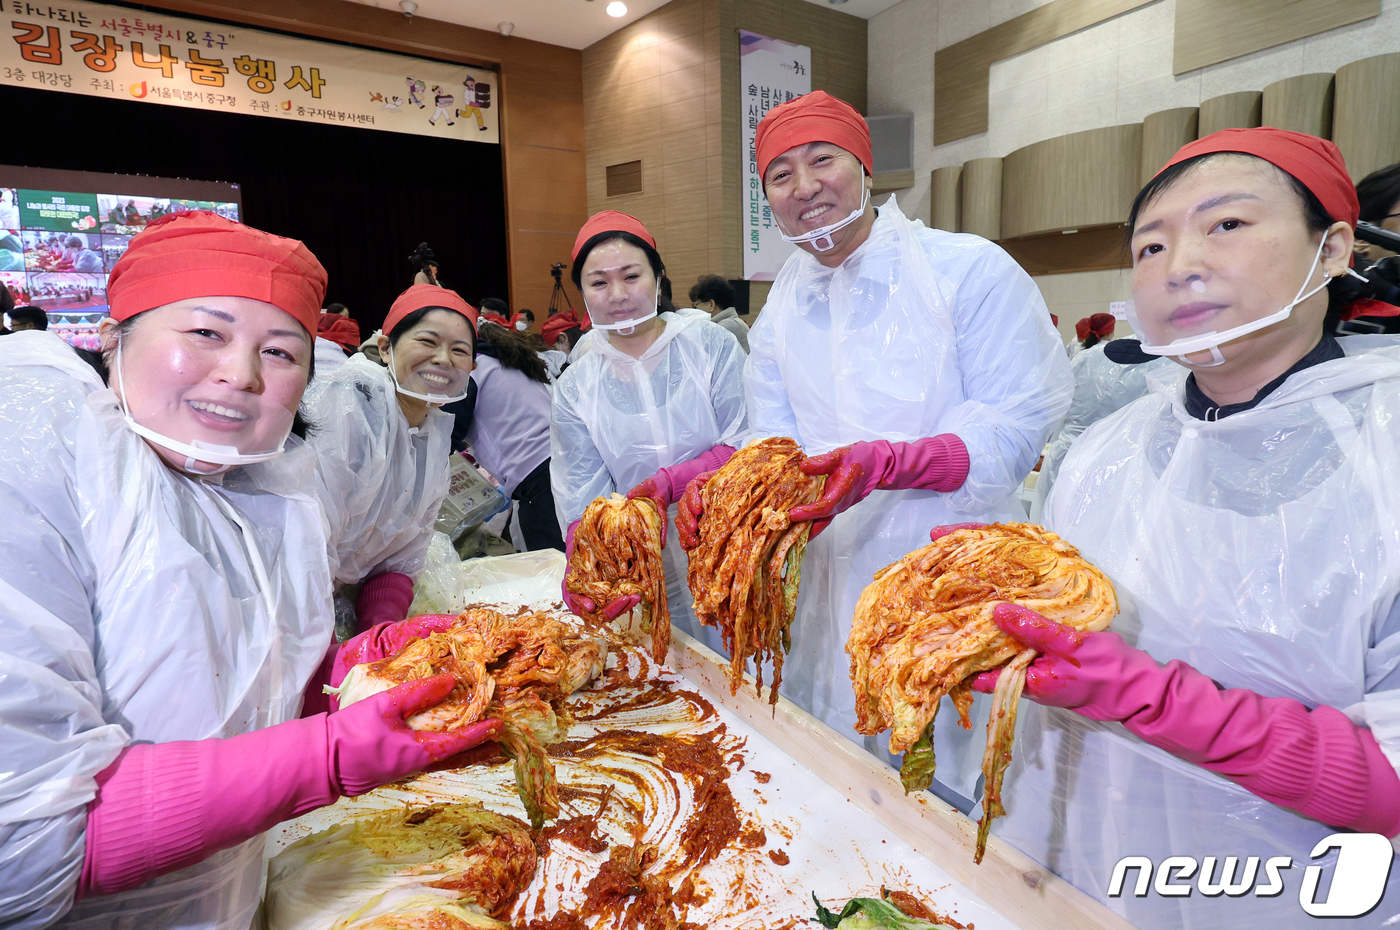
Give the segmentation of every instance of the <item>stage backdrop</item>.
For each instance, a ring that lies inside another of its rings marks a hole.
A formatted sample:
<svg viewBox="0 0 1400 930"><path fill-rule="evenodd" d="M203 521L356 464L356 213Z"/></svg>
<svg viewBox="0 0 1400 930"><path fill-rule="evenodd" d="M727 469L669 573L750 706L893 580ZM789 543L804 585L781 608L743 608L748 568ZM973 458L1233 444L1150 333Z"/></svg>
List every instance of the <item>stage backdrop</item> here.
<svg viewBox="0 0 1400 930"><path fill-rule="evenodd" d="M499 102L492 98L499 84L493 71L288 36L153 12L72 0L55 3L15 3L6 5L4 20L13 41L0 43L0 83L80 94L293 120L497 143Z"/></svg>
<svg viewBox="0 0 1400 930"><path fill-rule="evenodd" d="M327 267L330 283L327 300L348 304L366 336L380 324L393 298L411 283L413 272L405 257L423 240L437 252L443 282L471 301L507 294L504 201L500 146L214 111L152 106L133 100L105 99L0 85L0 113L34 114L28 129L12 124L4 156L8 161L49 168L237 183L243 221L270 232L303 240ZM118 195L144 193L133 188L102 191Z"/></svg>

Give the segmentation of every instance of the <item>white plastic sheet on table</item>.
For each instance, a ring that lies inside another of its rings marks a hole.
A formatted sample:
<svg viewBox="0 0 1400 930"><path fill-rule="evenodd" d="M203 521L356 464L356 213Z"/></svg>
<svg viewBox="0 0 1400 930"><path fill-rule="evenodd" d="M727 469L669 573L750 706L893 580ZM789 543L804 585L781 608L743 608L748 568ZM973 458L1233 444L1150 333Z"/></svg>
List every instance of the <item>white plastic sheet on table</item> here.
<svg viewBox="0 0 1400 930"><path fill-rule="evenodd" d="M781 925L813 915L812 893L837 908L852 896L877 896L882 885L914 894L943 914L982 930L1014 930L1014 924L867 811L872 803L896 808L903 800L892 772L885 783L864 783L857 798L833 788L826 777L796 760L761 732L771 715L767 703L750 721L720 703L732 700L723 687L722 661L700 644L677 631L671 658L685 667L688 678L665 666L654 671L678 688L697 691L714 704L717 716L706 722L642 709L614 712L601 721L575 724L569 739L582 739L603 728L623 727L681 735L725 727L728 743L742 742L743 767L728 778L743 823L764 827L768 843L759 849L729 848L697 873L712 894L706 903L692 906L686 919L719 930ZM561 553L544 551L451 564L431 560L415 600L440 612L482 602L559 611L559 587L565 562ZM272 830L266 852L270 858L291 842L354 816L401 805L472 799L495 811L524 818L509 764L432 773L315 811ZM607 854L590 854L556 840L512 916L533 916L538 902L547 914L582 901L582 890ZM774 720L792 718L777 734L785 741L811 738L816 756L847 772L849 750L862 755L858 747L835 747L822 741L838 737L783 699ZM924 798L917 803L930 809L922 817L956 817L968 836L950 869L1004 881L1007 874L1023 887L1034 884L1012 854L1012 870L970 866L974 824ZM684 779L667 789L665 774L658 769L659 796L683 809L679 817L650 816L644 842L673 845L691 800ZM556 759L560 784L596 782L601 773L576 760ZM634 842L618 822L600 818L599 830L615 845ZM1064 922L1040 921L1035 926L1113 926L1079 919L1066 910ZM1039 907L1056 908L1056 893L1040 890ZM646 659L624 651L608 659L636 664ZM779 866L769 854L782 849L789 863ZM987 862L998 858L994 840ZM579 815L594 812L582 803ZM756 773L771 776L763 784Z"/></svg>

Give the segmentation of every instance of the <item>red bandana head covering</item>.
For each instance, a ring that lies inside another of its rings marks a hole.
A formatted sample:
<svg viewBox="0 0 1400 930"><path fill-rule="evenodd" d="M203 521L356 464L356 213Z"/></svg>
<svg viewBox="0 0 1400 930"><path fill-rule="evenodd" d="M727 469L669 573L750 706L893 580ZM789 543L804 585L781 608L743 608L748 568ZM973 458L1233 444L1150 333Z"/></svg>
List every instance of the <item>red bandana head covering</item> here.
<svg viewBox="0 0 1400 930"><path fill-rule="evenodd" d="M1088 318L1090 332L1104 339L1114 332L1116 321L1110 313L1095 313Z"/></svg>
<svg viewBox="0 0 1400 930"><path fill-rule="evenodd" d="M334 342L348 349L355 349L361 344L359 324L354 320L343 316L338 313L327 313L323 312L318 319L318 336Z"/></svg>
<svg viewBox="0 0 1400 930"><path fill-rule="evenodd" d="M1270 162L1296 179L1315 195L1332 220L1346 222L1354 228L1359 218L1359 201L1340 150L1333 142L1303 133L1267 127L1222 130L1181 147L1162 170L1190 158L1211 153L1245 153ZM1359 316L1400 316L1400 309L1376 300L1365 299L1354 302L1342 317L1349 319Z"/></svg>
<svg viewBox="0 0 1400 930"><path fill-rule="evenodd" d="M584 245L593 237L603 232L626 232L637 236L653 248L657 248L655 240L641 221L630 215L617 211L608 210L597 213L590 217L578 232L572 251L572 262L577 263Z"/></svg>
<svg viewBox="0 0 1400 930"><path fill-rule="evenodd" d="M770 110L759 124L755 135L758 175L763 178L770 163L781 154L794 147L815 142L826 142L839 146L857 157L868 174L873 175L872 143L867 122L850 104L819 90L793 99Z"/></svg>
<svg viewBox="0 0 1400 930"><path fill-rule="evenodd" d="M467 318L475 333L477 326L478 312L454 291L434 285L426 284L415 284L402 293L393 303L382 327L382 332L387 335L391 333L405 317L417 310L429 307L441 308L458 312Z"/></svg>
<svg viewBox="0 0 1400 930"><path fill-rule="evenodd" d="M553 347L560 334L580 325L573 311L567 311L556 314L548 318L542 326L541 334L548 346Z"/></svg>
<svg viewBox="0 0 1400 930"><path fill-rule="evenodd" d="M327 272L302 242L273 235L207 211L195 210L161 217L135 236L109 275L107 291L111 317L118 321L184 299L204 297L241 297L271 303L292 316L314 335L327 285Z"/></svg>
<svg viewBox="0 0 1400 930"><path fill-rule="evenodd" d="M480 318L496 324L504 328L509 328L509 323L507 319L499 313L493 312L488 312Z"/></svg>
<svg viewBox="0 0 1400 930"><path fill-rule="evenodd" d="M1090 332L1090 327L1091 323L1089 317L1085 317L1076 322L1075 329L1077 338L1082 341L1087 338Z"/></svg>

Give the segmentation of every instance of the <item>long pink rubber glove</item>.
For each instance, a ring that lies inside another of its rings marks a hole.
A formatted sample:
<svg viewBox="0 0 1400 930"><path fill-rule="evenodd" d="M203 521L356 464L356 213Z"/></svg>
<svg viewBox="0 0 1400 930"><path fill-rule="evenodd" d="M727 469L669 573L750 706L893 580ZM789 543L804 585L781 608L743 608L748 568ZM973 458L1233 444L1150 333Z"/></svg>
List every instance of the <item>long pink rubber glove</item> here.
<svg viewBox="0 0 1400 930"><path fill-rule="evenodd" d="M329 686L336 687L341 685L351 669L358 664L374 662L395 654L411 641L451 628L458 618L454 615L421 615L405 620L381 623L348 640L338 648L329 676ZM329 695L330 710L338 710L339 703L335 695Z"/></svg>
<svg viewBox="0 0 1400 930"><path fill-rule="evenodd" d="M366 699L338 713L294 720L231 738L133 745L97 777L98 794L89 805L84 865L77 896L113 894L139 886L154 877L184 868L262 833L275 824L346 796L354 796L408 775L495 737L503 724L492 718L455 730L432 732L410 730L404 719L441 701L453 689L453 677L442 675L411 682Z"/></svg>
<svg viewBox="0 0 1400 930"><path fill-rule="evenodd" d="M994 608L994 621L1007 634L1042 653L1027 670L1026 694L1041 704L1066 708L1098 721L1116 721L1148 743L1226 777L1261 798L1332 826L1392 836L1400 834L1400 778L1367 728L1354 725L1342 712L1326 705L1311 709L1289 698L1266 698L1246 689L1221 689L1212 679L1177 659L1161 667L1149 654L1132 647L1111 631L1082 633L1018 605L1002 604ZM979 674L972 685L976 691L991 692L1000 671Z"/></svg>
<svg viewBox="0 0 1400 930"><path fill-rule="evenodd" d="M562 595L565 605L574 613L580 615L597 610L596 605L591 598L570 592L567 585L573 552L575 531L580 521L574 521L566 530L566 569L561 585ZM626 595L610 601L604 608L603 614L606 619L610 620L631 609L641 601L640 595ZM664 508L663 510L663 542L664 540Z"/></svg>
<svg viewBox="0 0 1400 930"><path fill-rule="evenodd" d="M383 572L367 578L362 585L357 600L357 633L384 622L401 621L406 618L413 599L413 581L409 576L396 572Z"/></svg>
<svg viewBox="0 0 1400 930"><path fill-rule="evenodd" d="M664 548L666 540L666 517L669 506L679 500L690 482L703 472L713 472L723 466L736 451L733 447L720 444L685 462L658 470L654 475L644 480L627 493L627 499L647 498L653 501L661 514L661 544Z"/></svg>
<svg viewBox="0 0 1400 930"><path fill-rule="evenodd" d="M800 466L804 474L829 476L822 495L816 502L791 509L788 516L794 521L815 521L810 534L814 537L827 527L833 518L867 497L874 490L929 490L950 493L963 485L969 471L969 456L965 445L959 437L949 433L910 442L862 441L804 460Z"/></svg>

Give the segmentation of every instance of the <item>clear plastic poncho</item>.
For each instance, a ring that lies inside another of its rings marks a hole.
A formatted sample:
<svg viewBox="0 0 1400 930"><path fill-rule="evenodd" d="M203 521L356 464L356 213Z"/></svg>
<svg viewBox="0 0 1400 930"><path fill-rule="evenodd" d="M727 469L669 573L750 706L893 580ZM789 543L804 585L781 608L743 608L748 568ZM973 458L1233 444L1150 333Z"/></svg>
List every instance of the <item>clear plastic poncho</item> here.
<svg viewBox="0 0 1400 930"><path fill-rule="evenodd" d="M333 629L325 527L311 484L312 452L293 437L283 455L264 464L235 468L217 481L193 479L169 469L149 446L124 425L114 394L55 334L33 331L0 339L0 428L8 438L0 455L0 508L7 531L0 539L0 758L0 923L9 928L51 926L71 905L83 862L86 806L96 795L95 778L127 744L235 736L296 717L304 688L324 656ZM80 901L57 925L107 930L122 927L246 930L258 902L263 842L261 836L132 891Z"/></svg>
<svg viewBox="0 0 1400 930"><path fill-rule="evenodd" d="M561 527L566 531L593 499L613 492L624 493L660 469L690 460L718 444L739 445L747 428L742 351L731 335L700 313L667 313L663 332L638 360L613 347L606 332L595 331L588 350L581 358L576 350L571 364L556 384L551 415L551 482ZM719 631L697 624L687 581L688 562L674 526L675 504L669 509L666 547L662 552L672 623L711 646L720 644Z"/></svg>
<svg viewBox="0 0 1400 930"><path fill-rule="evenodd" d="M868 239L838 268L826 268L802 250L787 259L751 332L745 380L750 396L750 424L754 437L792 436L812 455L860 440L906 441L955 432L968 447L971 466L965 485L955 492L878 491L838 517L807 548L790 652L784 667L783 693L856 741L856 717L845 648L857 599L876 571L926 544L932 527L955 522L1024 519L1024 511L1014 495L1070 404L1074 387L1067 360L1037 286L1002 249L979 237L947 233L904 218L892 196L881 209ZM973 731L947 725L935 729L939 781L972 799L985 740L983 727L990 698L978 697ZM881 755L884 736L863 741ZM955 719L950 701L941 719Z"/></svg>
<svg viewBox="0 0 1400 930"><path fill-rule="evenodd" d="M1400 768L1400 611L1400 432L1400 346L1391 338L1357 336L1341 340L1348 356L1297 372L1254 408L1215 422L1195 420L1182 407L1186 369L1164 368L1148 377L1152 393L1088 429L1070 451L1046 507L1046 522L1113 579L1124 611L1112 628L1160 662L1181 659L1222 685L1337 708L1369 727L1389 760ZM1228 780L1146 744L1122 728L1023 700L1003 795L1008 814L992 830L1142 928L1268 930L1303 925L1298 898L1304 866L1321 865L1332 875L1337 853L1310 861L1313 844L1337 830L1264 801ZM1182 897L1105 895L1115 862L1127 855L1146 856L1158 865L1167 856L1261 857L1292 856L1279 897ZM1387 895L1373 913L1346 926L1392 926L1400 913L1400 870L1392 870Z"/></svg>
<svg viewBox="0 0 1400 930"><path fill-rule="evenodd" d="M1046 447L1035 487L1030 514L1031 523L1040 523L1045 500L1055 481L1064 458L1074 441L1090 426L1148 392L1147 373L1176 364L1169 359L1161 358L1135 365L1121 365L1105 356L1106 342L1101 342L1071 358L1071 367L1075 380L1074 398L1061 428Z"/></svg>
<svg viewBox="0 0 1400 930"><path fill-rule="evenodd" d="M324 378L316 377L308 388L302 406L314 427L307 440L317 453L320 494L329 522L333 554L332 571L337 584L355 584L381 572L399 572L414 578L422 570L437 514L447 491L453 417L434 407L420 427L411 429L400 408L388 369L358 354Z"/></svg>

